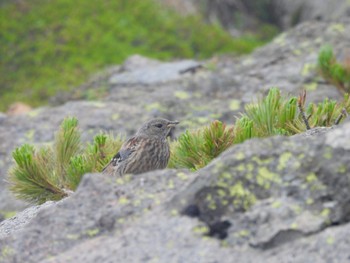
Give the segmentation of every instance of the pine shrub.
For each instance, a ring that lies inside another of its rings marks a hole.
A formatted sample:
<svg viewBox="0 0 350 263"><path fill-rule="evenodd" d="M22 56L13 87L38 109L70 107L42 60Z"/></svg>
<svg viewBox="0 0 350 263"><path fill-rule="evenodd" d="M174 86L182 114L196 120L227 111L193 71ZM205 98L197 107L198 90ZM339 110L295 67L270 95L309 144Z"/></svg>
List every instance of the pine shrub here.
<svg viewBox="0 0 350 263"><path fill-rule="evenodd" d="M100 172L120 147L122 143L121 137L113 138L113 136L102 134L96 135L92 144L88 143L85 147L81 142L80 137L80 132L78 128L78 120L75 118L66 118L63 121L59 130L56 135L54 144L50 146L45 146L38 149L31 145L26 144L14 150L13 157L15 161L15 165L9 172L8 180L10 184L10 190L20 199L39 204L49 200L59 200L68 195L77 188L82 176L86 173L93 172Z"/></svg>

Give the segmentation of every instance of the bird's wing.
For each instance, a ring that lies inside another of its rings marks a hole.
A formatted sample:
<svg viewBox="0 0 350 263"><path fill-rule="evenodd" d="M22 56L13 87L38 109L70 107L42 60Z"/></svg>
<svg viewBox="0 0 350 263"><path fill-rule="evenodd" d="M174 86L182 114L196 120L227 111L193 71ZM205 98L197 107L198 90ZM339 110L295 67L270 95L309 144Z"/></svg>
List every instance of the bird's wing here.
<svg viewBox="0 0 350 263"><path fill-rule="evenodd" d="M137 137L132 137L126 141L122 146L118 152L106 166L102 171L103 172L107 172L108 174L110 170L114 170L114 167L118 166L118 164L125 160L137 149L139 145L139 141Z"/></svg>

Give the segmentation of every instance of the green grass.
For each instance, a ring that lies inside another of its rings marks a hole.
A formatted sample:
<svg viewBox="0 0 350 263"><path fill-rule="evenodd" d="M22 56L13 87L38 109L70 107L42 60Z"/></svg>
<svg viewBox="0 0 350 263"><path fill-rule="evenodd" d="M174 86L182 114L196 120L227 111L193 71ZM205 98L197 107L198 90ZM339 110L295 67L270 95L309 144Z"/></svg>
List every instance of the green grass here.
<svg viewBox="0 0 350 263"><path fill-rule="evenodd" d="M1 82L0 91L0 110L4 110L12 101L23 101L35 106L45 104L48 98L58 91L70 90L74 87L85 82L88 76L110 65L119 64L129 56L136 53L155 58L165 60L176 58L206 58L218 53L229 52L240 54L250 52L265 41L259 40L259 37L247 36L235 39L217 25L206 25L200 17L182 17L171 11L160 8L151 0L106 0L94 1L78 0L74 1L66 0L32 0L30 1L6 2L2 4L0 11L1 30L0 35L1 56L0 75Z"/></svg>

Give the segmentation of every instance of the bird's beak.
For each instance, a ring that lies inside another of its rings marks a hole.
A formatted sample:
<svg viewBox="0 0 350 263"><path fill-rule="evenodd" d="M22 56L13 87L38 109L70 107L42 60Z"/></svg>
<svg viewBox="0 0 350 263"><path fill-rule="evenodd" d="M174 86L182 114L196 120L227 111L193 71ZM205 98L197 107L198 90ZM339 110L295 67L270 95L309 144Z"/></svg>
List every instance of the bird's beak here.
<svg viewBox="0 0 350 263"><path fill-rule="evenodd" d="M179 125L179 121L171 121L167 124L167 128L172 128L176 126L178 123Z"/></svg>

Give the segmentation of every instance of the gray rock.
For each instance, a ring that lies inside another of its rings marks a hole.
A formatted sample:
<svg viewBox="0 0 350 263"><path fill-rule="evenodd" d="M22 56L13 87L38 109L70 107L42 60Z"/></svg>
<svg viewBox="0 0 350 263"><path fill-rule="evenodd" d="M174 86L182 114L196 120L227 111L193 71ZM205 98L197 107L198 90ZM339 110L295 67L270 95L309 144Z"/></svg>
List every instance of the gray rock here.
<svg viewBox="0 0 350 263"><path fill-rule="evenodd" d="M189 68L192 68L200 65L198 62L190 60L183 60L183 61L168 63L155 64L146 63L147 67L138 68L131 70L133 71L113 75L110 79L110 83L113 85L128 85L126 86L135 85L146 85L144 86L152 85L168 83L177 80L184 79L181 73ZM128 70L131 66L126 66Z"/></svg>
<svg viewBox="0 0 350 263"><path fill-rule="evenodd" d="M271 24L284 30L288 29L302 22L313 20L335 20L344 17L350 17L350 3L346 0L325 0L321 2L317 0L297 0L293 1L285 0L266 1L260 2L255 1L229 0L214 1L206 0L202 1L194 0L164 0L168 5L181 13L195 13L203 15L206 20L215 23L219 22L234 35L239 35L248 29L254 30L262 24ZM184 2L188 3L185 6Z"/></svg>
<svg viewBox="0 0 350 263"><path fill-rule="evenodd" d="M343 125L312 137L275 137L262 140L251 140L231 148L206 167L195 173L187 171L164 170L120 178L107 177L101 174L86 174L76 193L54 205L50 204L35 215L27 217L29 222L17 226L17 230L10 232L0 238L1 262L139 262L156 260L160 262L229 262L239 258L240 262L254 262L263 257L265 262L345 262L349 255L348 246L350 239L348 234L350 214L350 174L349 149L336 142L348 134L350 121ZM183 213L191 205L200 207L199 214L187 216ZM31 211L27 210L18 216L18 221ZM0 234L6 225L6 221L0 225ZM195 197L204 192L200 199Z"/></svg>
<svg viewBox="0 0 350 263"><path fill-rule="evenodd" d="M49 201L44 204L30 207L7 220L0 222L0 238L4 238L9 235L18 230L24 227L24 225L30 222L30 220L36 216L38 212L48 207L56 205L56 204L60 202L55 203L51 201Z"/></svg>
<svg viewBox="0 0 350 263"><path fill-rule="evenodd" d="M283 29L289 28L297 24L305 21L314 20L335 20L341 17L350 17L350 3L345 0L328 0L320 2L316 0L310 0L306 1L300 0L294 1L282 0L278 0L276 4L279 10L278 11L282 18L280 22Z"/></svg>
<svg viewBox="0 0 350 263"><path fill-rule="evenodd" d="M126 71L131 72L136 70L141 69L158 66L162 63L160 61L144 57L140 55L133 55L127 59L123 64L121 68L121 71Z"/></svg>

